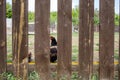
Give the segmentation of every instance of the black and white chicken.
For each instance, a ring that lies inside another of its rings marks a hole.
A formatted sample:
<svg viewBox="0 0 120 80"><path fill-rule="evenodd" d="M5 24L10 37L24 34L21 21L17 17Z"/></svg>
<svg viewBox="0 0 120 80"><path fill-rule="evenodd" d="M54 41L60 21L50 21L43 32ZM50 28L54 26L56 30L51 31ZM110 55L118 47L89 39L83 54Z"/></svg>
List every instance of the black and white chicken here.
<svg viewBox="0 0 120 80"><path fill-rule="evenodd" d="M56 62L57 58L57 42L55 38L56 37L50 36L51 43L50 52L50 62Z"/></svg>

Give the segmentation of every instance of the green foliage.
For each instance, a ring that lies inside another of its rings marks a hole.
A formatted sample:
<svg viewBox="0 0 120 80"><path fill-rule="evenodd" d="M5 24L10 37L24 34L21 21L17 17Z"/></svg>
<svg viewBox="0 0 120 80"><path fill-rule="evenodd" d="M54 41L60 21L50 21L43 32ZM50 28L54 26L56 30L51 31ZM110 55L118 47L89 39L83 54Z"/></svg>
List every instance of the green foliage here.
<svg viewBox="0 0 120 80"><path fill-rule="evenodd" d="M74 26L78 26L79 22L79 9L77 5L72 11L72 22Z"/></svg>
<svg viewBox="0 0 120 80"><path fill-rule="evenodd" d="M5 79L10 80L23 80L23 79L15 77L13 73L9 72L1 74L0 75L0 80L7 80ZM30 72L28 76L28 80L41 80L37 72L35 71L31 72ZM79 76L78 77L78 72L73 72L71 76L71 80L78 80ZM99 78L98 73L93 73L90 78L92 78L89 80L99 80ZM50 76L54 79L52 80L56 80L57 78L57 74L58 73L54 72L50 74L52 75ZM115 73L114 78L114 80L118 80L118 77L117 73ZM66 76L67 75L63 76L60 80L66 80Z"/></svg>
<svg viewBox="0 0 120 80"><path fill-rule="evenodd" d="M29 22L34 22L35 18L34 12L29 11L28 14L28 18Z"/></svg>
<svg viewBox="0 0 120 80"><path fill-rule="evenodd" d="M3 74L0 74L0 80L5 79L6 79L6 77L5 73L1 73Z"/></svg>
<svg viewBox="0 0 120 80"><path fill-rule="evenodd" d="M94 73L91 77L91 80L99 80L98 77L98 75Z"/></svg>
<svg viewBox="0 0 120 80"><path fill-rule="evenodd" d="M11 64L12 60L12 54L10 53L11 54L7 54L7 62L9 63L10 62Z"/></svg>
<svg viewBox="0 0 120 80"><path fill-rule="evenodd" d="M114 57L117 61L119 59L119 55L118 52L120 51L116 50L115 51Z"/></svg>
<svg viewBox="0 0 120 80"><path fill-rule="evenodd" d="M6 73L6 76L7 80L23 80L20 78L15 77L12 73Z"/></svg>
<svg viewBox="0 0 120 80"><path fill-rule="evenodd" d="M115 25L118 26L119 24L119 15L117 14L115 14Z"/></svg>
<svg viewBox="0 0 120 80"><path fill-rule="evenodd" d="M72 61L78 61L78 46L74 45L72 47Z"/></svg>
<svg viewBox="0 0 120 80"><path fill-rule="evenodd" d="M77 5L76 7L72 9L72 22L74 26L78 26L79 22L79 8ZM8 18L12 18L12 5L11 4L7 2L6 7L6 17ZM50 23L53 24L57 21L57 12L53 11L55 12L51 12L50 15ZM99 24L99 12L96 8L94 11L94 24L97 25ZM29 11L28 14L28 18L29 22L32 22L36 19L35 18L34 12ZM119 24L119 15L117 14L115 14L115 19L114 17L115 21L115 25L118 26Z"/></svg>
<svg viewBox="0 0 120 80"><path fill-rule="evenodd" d="M99 10L98 12L97 7L94 11L94 24L97 25L99 24Z"/></svg>
<svg viewBox="0 0 120 80"><path fill-rule="evenodd" d="M78 80L78 73L77 72L73 72L71 78L71 80Z"/></svg>
<svg viewBox="0 0 120 80"><path fill-rule="evenodd" d="M13 73L9 72L1 74L0 75L0 80L5 80L3 79L12 80L23 80L23 79L15 77ZM39 75L34 71L30 73L28 77L28 80L40 80L39 77Z"/></svg>
<svg viewBox="0 0 120 80"><path fill-rule="evenodd" d="M51 12L50 17L50 22L51 24L55 24L55 23L57 20L57 12Z"/></svg>
<svg viewBox="0 0 120 80"><path fill-rule="evenodd" d="M38 73L34 71L30 73L28 79L29 80L40 80L39 77Z"/></svg>
<svg viewBox="0 0 120 80"><path fill-rule="evenodd" d="M9 71L8 73L4 73L0 75L0 80L5 80L3 79L12 80L23 80L19 78L17 78L11 73Z"/></svg>
<svg viewBox="0 0 120 80"><path fill-rule="evenodd" d="M7 2L6 5L6 16L7 18L11 18L12 16L12 5L11 4Z"/></svg>

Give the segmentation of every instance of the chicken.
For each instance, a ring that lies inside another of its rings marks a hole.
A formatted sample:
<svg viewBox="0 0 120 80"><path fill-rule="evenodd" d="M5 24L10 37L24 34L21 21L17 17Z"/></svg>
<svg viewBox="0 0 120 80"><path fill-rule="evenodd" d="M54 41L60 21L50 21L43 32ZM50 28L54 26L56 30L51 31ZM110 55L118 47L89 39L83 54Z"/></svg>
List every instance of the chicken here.
<svg viewBox="0 0 120 80"><path fill-rule="evenodd" d="M32 60L32 55L31 51L28 55L28 62L31 62Z"/></svg>
<svg viewBox="0 0 120 80"><path fill-rule="evenodd" d="M56 37L50 36L51 43L50 52L50 62L55 62L57 59L57 42L55 38Z"/></svg>
<svg viewBox="0 0 120 80"><path fill-rule="evenodd" d="M51 44L51 46L57 46L57 42L55 38L56 37L50 36Z"/></svg>

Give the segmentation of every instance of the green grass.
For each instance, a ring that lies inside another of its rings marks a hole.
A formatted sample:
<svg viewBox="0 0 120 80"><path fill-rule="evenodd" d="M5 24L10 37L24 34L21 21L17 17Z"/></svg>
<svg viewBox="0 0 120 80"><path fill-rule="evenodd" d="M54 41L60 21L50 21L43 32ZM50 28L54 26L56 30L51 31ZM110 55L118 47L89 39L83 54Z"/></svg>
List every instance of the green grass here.
<svg viewBox="0 0 120 80"><path fill-rule="evenodd" d="M0 75L0 80L7 78L5 79L9 80L23 80L19 78L18 78L13 75L13 73L4 73ZM28 75L28 80L41 80L37 72L34 71L30 73ZM76 72L72 73L71 80L78 80L78 74L79 73ZM51 76L53 79L54 80L54 79L57 80L57 73L56 72L53 72L52 71ZM65 76L60 79L62 80L66 80L66 77ZM95 80L97 79L93 79L91 80Z"/></svg>
<svg viewBox="0 0 120 80"><path fill-rule="evenodd" d="M15 77L13 74L14 73L8 72L6 73L0 74L0 80L5 80L3 79L12 80L23 80L23 79ZM40 80L38 74L34 71L28 74L28 80Z"/></svg>
<svg viewBox="0 0 120 80"><path fill-rule="evenodd" d="M78 46L72 46L72 54L73 52L72 57L72 61L78 61Z"/></svg>
<svg viewBox="0 0 120 80"><path fill-rule="evenodd" d="M0 74L0 80L5 80L3 79L12 80L23 80L19 78L18 78L13 75L13 73L8 72L6 73ZM28 75L28 80L41 80L37 72L33 71L34 72L30 72ZM77 72L73 72L71 76L71 80L79 80L78 73ZM97 73L93 73L95 74L92 74L90 78L92 78L89 80L100 80L97 78L99 78ZM52 72L51 75L51 76L53 80L57 80L57 73L56 72ZM114 77L114 80L118 80L118 76L116 74ZM61 80L67 80L65 76L63 77L62 78Z"/></svg>

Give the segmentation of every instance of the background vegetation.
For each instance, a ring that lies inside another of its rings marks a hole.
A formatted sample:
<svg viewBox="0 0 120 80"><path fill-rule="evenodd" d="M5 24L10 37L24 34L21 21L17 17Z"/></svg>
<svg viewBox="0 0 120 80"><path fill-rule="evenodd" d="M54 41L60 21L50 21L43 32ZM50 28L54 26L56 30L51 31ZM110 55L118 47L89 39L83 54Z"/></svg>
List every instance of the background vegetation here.
<svg viewBox="0 0 120 80"><path fill-rule="evenodd" d="M73 26L78 26L79 18L79 8L77 5L76 7L72 9L72 20ZM50 12L50 22L51 24L55 24L57 21L57 12L53 11L55 12ZM9 3L7 3L6 8L7 8L6 12L6 16L7 18L11 18L12 16L12 5ZM94 11L94 24L97 25L99 24L99 11L100 10L96 9ZM34 22L35 16L34 12L30 11L28 13L28 18L29 22ZM119 14L115 14L115 25L118 26L119 24Z"/></svg>

